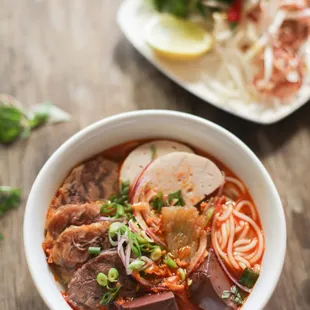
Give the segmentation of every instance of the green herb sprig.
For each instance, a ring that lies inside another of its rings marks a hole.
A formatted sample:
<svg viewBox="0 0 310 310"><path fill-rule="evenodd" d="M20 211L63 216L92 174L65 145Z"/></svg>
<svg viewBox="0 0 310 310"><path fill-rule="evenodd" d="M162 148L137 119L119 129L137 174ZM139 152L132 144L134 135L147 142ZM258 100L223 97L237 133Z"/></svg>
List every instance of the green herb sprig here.
<svg viewBox="0 0 310 310"><path fill-rule="evenodd" d="M30 114L24 111L23 109L12 103L16 100L12 97L8 97L6 101L0 98L0 144L9 144L21 137L23 138L27 138L32 130L44 124L48 121L49 117L49 108L47 108L51 105L44 104L46 110L44 110Z"/></svg>

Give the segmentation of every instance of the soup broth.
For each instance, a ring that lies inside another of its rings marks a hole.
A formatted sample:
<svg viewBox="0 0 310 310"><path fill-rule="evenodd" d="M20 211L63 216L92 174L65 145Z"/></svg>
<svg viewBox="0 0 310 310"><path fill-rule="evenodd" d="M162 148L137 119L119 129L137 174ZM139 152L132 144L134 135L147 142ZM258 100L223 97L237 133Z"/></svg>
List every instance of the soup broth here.
<svg viewBox="0 0 310 310"><path fill-rule="evenodd" d="M209 309L239 309L245 303L259 276L265 245L263 230L255 204L245 185L229 168L212 156L201 150L176 141L150 139L129 142L113 147L77 165L68 175L58 190L49 207L46 220L46 233L43 248L55 276L66 288L62 295L73 309L169 309L174 310Z"/></svg>

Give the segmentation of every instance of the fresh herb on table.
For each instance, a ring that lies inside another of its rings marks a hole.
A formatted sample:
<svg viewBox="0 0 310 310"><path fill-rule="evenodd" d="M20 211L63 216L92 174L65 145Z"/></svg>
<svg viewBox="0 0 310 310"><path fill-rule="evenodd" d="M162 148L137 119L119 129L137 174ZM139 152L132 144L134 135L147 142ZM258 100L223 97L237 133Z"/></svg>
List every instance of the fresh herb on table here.
<svg viewBox="0 0 310 310"><path fill-rule="evenodd" d="M12 209L18 207L20 203L21 197L21 190L19 189L6 186L0 186L0 216L1 216L6 213L9 209Z"/></svg>
<svg viewBox="0 0 310 310"><path fill-rule="evenodd" d="M243 304L244 300L244 299L239 291L239 290L236 286L232 286L230 290L224 290L222 294L222 299L226 299L231 298L231 299L235 304L239 305L239 306Z"/></svg>
<svg viewBox="0 0 310 310"><path fill-rule="evenodd" d="M67 121L71 118L69 115L49 102L47 102L37 105L30 111L26 111L22 108L20 103L13 97L6 95L0 95L0 144L11 144L19 138L28 138L32 130L48 122L56 123L57 122Z"/></svg>
<svg viewBox="0 0 310 310"><path fill-rule="evenodd" d="M0 186L0 216L4 215L7 211L11 209L16 208L19 206L21 199L21 190L19 189L6 186ZM4 240L4 235L0 232L0 240Z"/></svg>

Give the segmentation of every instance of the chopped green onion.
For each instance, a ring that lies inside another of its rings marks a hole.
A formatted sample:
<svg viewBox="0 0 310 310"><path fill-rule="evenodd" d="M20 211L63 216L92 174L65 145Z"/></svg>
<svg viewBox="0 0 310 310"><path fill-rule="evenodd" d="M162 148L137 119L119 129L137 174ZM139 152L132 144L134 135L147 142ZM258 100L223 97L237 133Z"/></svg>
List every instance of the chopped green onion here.
<svg viewBox="0 0 310 310"><path fill-rule="evenodd" d="M129 264L128 268L132 270L140 270L145 264L145 262L139 259L134 260L131 264Z"/></svg>
<svg viewBox="0 0 310 310"><path fill-rule="evenodd" d="M128 237L130 242L129 243L132 251L136 257L140 257L142 255L140 245L137 238L137 235L129 230L128 231Z"/></svg>
<svg viewBox="0 0 310 310"><path fill-rule="evenodd" d="M251 289L255 284L259 276L259 273L254 272L253 270L249 268L245 268L242 274L239 283Z"/></svg>
<svg viewBox="0 0 310 310"><path fill-rule="evenodd" d="M151 260L156 261L160 259L162 255L162 252L159 246L156 246L152 252L150 256Z"/></svg>
<svg viewBox="0 0 310 310"><path fill-rule="evenodd" d="M106 305L112 302L116 297L121 287L121 285L119 285L119 286L113 289L111 289L107 292L105 293L100 301L100 305Z"/></svg>
<svg viewBox="0 0 310 310"><path fill-rule="evenodd" d="M222 298L225 299L231 298L231 299L234 303L238 305L242 305L244 301L244 299L236 286L232 286L230 289L230 291L226 290L224 290L222 294Z"/></svg>
<svg viewBox="0 0 310 310"><path fill-rule="evenodd" d="M153 143L150 147L151 149L151 159L154 160L155 159L157 154L156 155L157 152L156 147Z"/></svg>
<svg viewBox="0 0 310 310"><path fill-rule="evenodd" d="M130 181L128 180L123 182L122 182L120 191L123 196L128 196L130 187Z"/></svg>
<svg viewBox="0 0 310 310"><path fill-rule="evenodd" d="M187 281L187 285L190 286L192 285L192 279L188 279Z"/></svg>
<svg viewBox="0 0 310 310"><path fill-rule="evenodd" d="M111 237L113 237L120 231L128 230L127 229L126 225L122 224L124 223L119 222L115 222L111 224L109 228L109 235L110 233Z"/></svg>
<svg viewBox="0 0 310 310"><path fill-rule="evenodd" d="M178 267L176 263L170 256L171 255L166 255L163 261L168 267L172 268L176 268Z"/></svg>
<svg viewBox="0 0 310 310"><path fill-rule="evenodd" d="M108 272L108 280L111 282L117 282L119 275L119 273L117 269L115 268L110 268L110 270Z"/></svg>
<svg viewBox="0 0 310 310"><path fill-rule="evenodd" d="M106 292L103 296L101 300L100 301L100 305L104 305L108 304L113 300L112 296L113 296L110 292Z"/></svg>
<svg viewBox="0 0 310 310"><path fill-rule="evenodd" d="M162 207L167 206L167 204L164 199L163 197L163 193L161 192L158 193L158 194L151 199L150 204L154 210L155 209L157 212L161 212Z"/></svg>
<svg viewBox="0 0 310 310"><path fill-rule="evenodd" d="M142 237L141 234L139 235L137 235L137 239L140 245L141 244L149 244L149 241Z"/></svg>
<svg viewBox="0 0 310 310"><path fill-rule="evenodd" d="M205 225L207 226L211 220L214 214L215 208L216 207L211 207L207 209L205 215L206 220Z"/></svg>
<svg viewBox="0 0 310 310"><path fill-rule="evenodd" d="M180 268L177 270L179 275L180 275L182 281L184 281L186 276L186 270L182 268Z"/></svg>
<svg viewBox="0 0 310 310"><path fill-rule="evenodd" d="M116 215L119 217L123 217L125 214L124 207L122 205L118 204L116 206Z"/></svg>
<svg viewBox="0 0 310 310"><path fill-rule="evenodd" d="M227 290L224 290L221 297L223 298L221 299L227 299L231 296L231 292Z"/></svg>
<svg viewBox="0 0 310 310"><path fill-rule="evenodd" d="M168 200L169 204L173 203L174 201L174 205L184 206L185 204L185 202L181 195L181 190L174 192L169 194L168 196Z"/></svg>
<svg viewBox="0 0 310 310"><path fill-rule="evenodd" d="M97 283L101 286L106 287L108 284L108 277L103 273L98 273L97 277L96 278Z"/></svg>
<svg viewBox="0 0 310 310"><path fill-rule="evenodd" d="M101 248L99 247L89 247L88 249L88 253L94 255L99 255L101 250Z"/></svg>

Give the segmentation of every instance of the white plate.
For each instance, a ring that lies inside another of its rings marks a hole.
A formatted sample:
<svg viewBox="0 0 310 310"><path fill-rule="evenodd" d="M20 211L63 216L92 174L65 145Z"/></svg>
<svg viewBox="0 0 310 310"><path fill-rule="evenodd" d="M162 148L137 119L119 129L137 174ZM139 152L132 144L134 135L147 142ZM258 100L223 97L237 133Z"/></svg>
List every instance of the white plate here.
<svg viewBox="0 0 310 310"><path fill-rule="evenodd" d="M151 49L147 44L145 40L145 32L148 22L158 14L146 5L147 0L125 0L118 11L117 20L122 30L126 37L138 51L156 67L171 79L182 87L203 100L221 109L233 114L251 121L263 124L269 124L274 123L284 118L292 113L306 103L310 97L310 76L308 75L303 86L297 95L289 102L273 105L253 102L251 103L246 103L241 100L228 100L224 102L220 95L206 85L204 79L204 75L211 75L217 65L212 52L208 54L200 60L183 63L166 61L154 55Z"/></svg>

